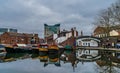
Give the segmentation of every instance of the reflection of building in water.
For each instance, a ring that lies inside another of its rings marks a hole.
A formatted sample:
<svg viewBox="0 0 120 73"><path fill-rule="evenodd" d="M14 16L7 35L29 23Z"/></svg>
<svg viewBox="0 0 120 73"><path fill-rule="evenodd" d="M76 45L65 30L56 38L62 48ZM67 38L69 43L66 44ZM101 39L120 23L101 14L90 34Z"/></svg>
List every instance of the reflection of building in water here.
<svg viewBox="0 0 120 73"><path fill-rule="evenodd" d="M47 62L48 60L48 56L39 56L40 62Z"/></svg>
<svg viewBox="0 0 120 73"><path fill-rule="evenodd" d="M61 66L60 63L60 61L58 53L46 54L44 53L46 52L40 52L41 54L39 56L40 62L44 62L44 67L45 67L50 64L54 64L56 66Z"/></svg>
<svg viewBox="0 0 120 73"><path fill-rule="evenodd" d="M46 62L44 63L44 67L48 65L49 64L54 64L54 65L59 67L60 65L61 67L60 62L60 61L58 53L54 53L56 54L50 54L48 55L49 59L48 57L48 62Z"/></svg>
<svg viewBox="0 0 120 73"><path fill-rule="evenodd" d="M19 60L30 58L31 58L31 54L22 53L16 54L18 53L7 53L7 54L1 57L0 58L0 62L10 62L14 61Z"/></svg>
<svg viewBox="0 0 120 73"><path fill-rule="evenodd" d="M84 61L82 60L87 61L93 61L98 59L101 58L101 55L100 55L98 50L87 50L83 49L79 49L76 51L76 55L77 59L81 60Z"/></svg>
<svg viewBox="0 0 120 73"><path fill-rule="evenodd" d="M43 51L41 52L39 52L39 57L38 57L40 60L40 62L48 62L48 53Z"/></svg>
<svg viewBox="0 0 120 73"><path fill-rule="evenodd" d="M4 61L6 54L7 53L4 53L0 52L0 63Z"/></svg>
<svg viewBox="0 0 120 73"><path fill-rule="evenodd" d="M65 64L66 63L71 63L72 67L73 67L73 71L75 71L75 67L77 67L78 61L76 58L76 56L75 52L71 51L65 51L61 56L61 60L63 60Z"/></svg>
<svg viewBox="0 0 120 73"><path fill-rule="evenodd" d="M118 58L116 58L111 55L105 55L107 56L102 56L101 59L96 61L96 62L101 69L101 72L104 73L119 73L119 71L117 71L117 67L119 70L120 66L120 59Z"/></svg>

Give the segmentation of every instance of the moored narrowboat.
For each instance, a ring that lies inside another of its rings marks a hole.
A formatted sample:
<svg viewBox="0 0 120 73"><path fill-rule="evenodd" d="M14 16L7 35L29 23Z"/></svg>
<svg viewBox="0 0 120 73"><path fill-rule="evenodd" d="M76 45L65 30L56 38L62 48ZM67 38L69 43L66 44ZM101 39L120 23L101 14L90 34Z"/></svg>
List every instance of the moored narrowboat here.
<svg viewBox="0 0 120 73"><path fill-rule="evenodd" d="M40 44L38 50L39 48L39 52L47 52L48 50L48 45L46 44Z"/></svg>

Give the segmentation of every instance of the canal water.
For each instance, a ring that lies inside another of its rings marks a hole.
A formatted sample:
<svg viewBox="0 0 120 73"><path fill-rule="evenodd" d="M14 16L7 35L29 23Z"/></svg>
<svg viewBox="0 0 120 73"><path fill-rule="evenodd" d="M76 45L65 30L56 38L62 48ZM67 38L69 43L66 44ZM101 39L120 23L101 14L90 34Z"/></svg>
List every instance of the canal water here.
<svg viewBox="0 0 120 73"><path fill-rule="evenodd" d="M96 60L92 60L86 59L88 60L83 59L85 60L80 60L75 57L76 55L72 52L65 52L61 54L51 53L52 54L44 53L37 54L29 53L8 53L0 56L0 73L120 73L120 64L119 59L113 62L112 59L102 57L102 58Z"/></svg>

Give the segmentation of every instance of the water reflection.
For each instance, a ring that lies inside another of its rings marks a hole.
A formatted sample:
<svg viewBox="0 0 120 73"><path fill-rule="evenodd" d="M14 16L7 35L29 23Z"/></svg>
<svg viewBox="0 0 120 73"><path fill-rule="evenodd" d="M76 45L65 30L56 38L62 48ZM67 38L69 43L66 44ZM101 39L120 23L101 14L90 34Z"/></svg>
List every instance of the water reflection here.
<svg viewBox="0 0 120 73"><path fill-rule="evenodd" d="M22 60L27 58L31 58L31 54L23 53L18 53L20 54L14 53L8 53L4 54L4 55L0 57L0 61L1 63L6 62L10 62L18 60Z"/></svg>
<svg viewBox="0 0 120 73"><path fill-rule="evenodd" d="M48 66L50 64L54 64L56 66L61 66L60 63L59 54L57 53L48 54L45 52L41 52L39 55L38 59L41 60L39 61L44 63L44 67Z"/></svg>
<svg viewBox="0 0 120 73"><path fill-rule="evenodd" d="M110 53L106 54L102 54L101 56L103 56L99 59L101 60L97 60L96 63L102 68L101 73L118 73L117 68L120 68L120 59L116 57L115 57Z"/></svg>
<svg viewBox="0 0 120 73"><path fill-rule="evenodd" d="M92 69L90 68L91 66L89 65L93 64L97 64L94 66L96 71L97 68L97 71L93 73L118 73L120 72L120 59L111 55L112 54L101 54L100 58L95 60L92 60L92 58L90 59L89 57L85 57L81 56L83 58L78 58L75 51L72 51L66 50L62 53L60 55L58 51L58 53L52 53L40 52L39 54L27 53L18 53L20 54L14 53L7 53L3 55L0 56L0 63L5 63L3 64L8 63L13 62L13 63L20 60L23 60L30 59L26 61L33 60L39 60L40 64L36 64L39 65L43 65L41 66L47 68L52 65L54 65L51 67L55 67L53 69L56 67L64 67L64 65L66 65L70 64L71 66L69 68L71 67L72 71L73 70L72 72L69 73L76 72L76 73L79 72L77 73L82 72L79 69L85 66L85 67L88 66L89 66L88 68ZM81 73L89 73L89 71L84 71ZM0 64L0 68L2 68L1 66ZM67 71L67 67L65 70ZM87 68L83 69L86 70L86 69ZM25 66L24 64L23 66ZM94 72L90 72L92 73ZM82 59L84 60L81 60ZM91 61L88 61L89 60ZM16 64L17 66L17 63Z"/></svg>
<svg viewBox="0 0 120 73"><path fill-rule="evenodd" d="M63 55L62 53L60 58L63 62L64 60L64 63L71 63L72 68L73 66L73 71L75 71L75 67L77 67L77 63L80 61L76 58L76 52L75 51L68 50L64 51Z"/></svg>

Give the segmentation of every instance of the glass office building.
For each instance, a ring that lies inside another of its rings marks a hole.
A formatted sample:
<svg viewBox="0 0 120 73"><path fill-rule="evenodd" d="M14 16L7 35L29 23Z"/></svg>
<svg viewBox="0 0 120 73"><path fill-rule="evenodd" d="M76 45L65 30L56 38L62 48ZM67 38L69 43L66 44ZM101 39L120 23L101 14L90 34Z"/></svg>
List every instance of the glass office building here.
<svg viewBox="0 0 120 73"><path fill-rule="evenodd" d="M17 29L7 28L0 28L0 35L4 33L5 32L17 32Z"/></svg>
<svg viewBox="0 0 120 73"><path fill-rule="evenodd" d="M60 30L60 24L50 25L44 24L44 37L48 37L54 34L58 34Z"/></svg>

